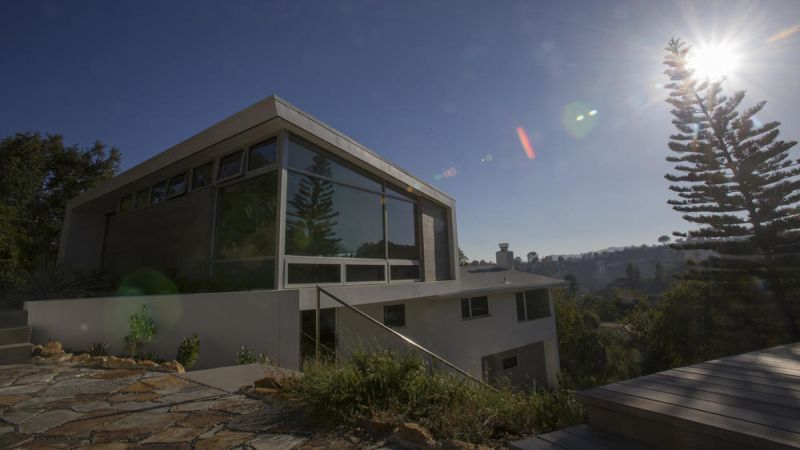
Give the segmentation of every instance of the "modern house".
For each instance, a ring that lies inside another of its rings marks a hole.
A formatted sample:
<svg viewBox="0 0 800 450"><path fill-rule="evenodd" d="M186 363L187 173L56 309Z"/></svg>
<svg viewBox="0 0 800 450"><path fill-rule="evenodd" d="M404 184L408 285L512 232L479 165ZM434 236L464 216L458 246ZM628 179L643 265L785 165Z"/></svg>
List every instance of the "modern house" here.
<svg viewBox="0 0 800 450"><path fill-rule="evenodd" d="M478 377L493 380L504 376L519 384L556 385L558 357L551 290L563 286L563 281L513 270L513 254L502 244L496 265L459 267L455 200L274 95L214 125L68 202L60 255L65 264L80 269L103 269L121 278L119 292L111 297L31 302L26 304L35 339L57 338L71 348L87 348L92 341L102 340L119 352L127 327L127 316L141 304L149 304L160 329L152 348L165 357L172 357L181 338L195 331L202 337L200 367L232 364L237 349L244 344L266 353L275 364L296 369L315 346L317 285ZM401 340L322 294L320 347L342 358L356 346L404 346Z"/></svg>

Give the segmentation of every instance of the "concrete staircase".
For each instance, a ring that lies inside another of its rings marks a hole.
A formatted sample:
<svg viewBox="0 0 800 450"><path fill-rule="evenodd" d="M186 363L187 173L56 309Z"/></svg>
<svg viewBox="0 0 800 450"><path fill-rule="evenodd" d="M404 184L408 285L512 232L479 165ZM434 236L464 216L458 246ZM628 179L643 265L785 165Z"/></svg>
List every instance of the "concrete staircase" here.
<svg viewBox="0 0 800 450"><path fill-rule="evenodd" d="M31 334L31 328L28 324L28 312L25 310L0 310L0 365L28 363L31 359L33 346L30 342Z"/></svg>

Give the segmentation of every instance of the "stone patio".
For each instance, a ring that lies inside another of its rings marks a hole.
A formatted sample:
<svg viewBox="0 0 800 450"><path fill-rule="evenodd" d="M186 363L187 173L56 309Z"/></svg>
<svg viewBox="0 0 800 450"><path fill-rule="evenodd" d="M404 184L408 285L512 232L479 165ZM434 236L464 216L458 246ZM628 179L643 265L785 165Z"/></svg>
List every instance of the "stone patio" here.
<svg viewBox="0 0 800 450"><path fill-rule="evenodd" d="M272 449L318 446L320 437L307 432L302 415L277 399L254 399L240 393L231 393L171 374L125 369L110 370L83 368L66 365L27 364L14 366L0 366L0 448L53 449L57 448L110 449L146 448L207 449L231 448ZM353 440L341 442L355 447Z"/></svg>

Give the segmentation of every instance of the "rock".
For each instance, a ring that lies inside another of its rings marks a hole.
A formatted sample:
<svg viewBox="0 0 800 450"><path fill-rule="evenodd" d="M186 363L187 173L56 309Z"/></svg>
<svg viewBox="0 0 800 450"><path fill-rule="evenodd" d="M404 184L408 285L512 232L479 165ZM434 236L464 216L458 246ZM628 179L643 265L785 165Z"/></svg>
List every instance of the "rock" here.
<svg viewBox="0 0 800 450"><path fill-rule="evenodd" d="M33 356L39 356L45 358L55 358L63 356L65 353L62 347L62 344L58 341L49 341L43 345L35 345L33 349Z"/></svg>
<svg viewBox="0 0 800 450"><path fill-rule="evenodd" d="M440 442L439 447L442 450L490 450L493 448L477 444L469 443L453 439L448 439Z"/></svg>
<svg viewBox="0 0 800 450"><path fill-rule="evenodd" d="M429 431L420 425L415 423L406 423L399 426L389 438L388 441L412 450L420 450L432 448L436 446L436 442Z"/></svg>
<svg viewBox="0 0 800 450"><path fill-rule="evenodd" d="M388 433L394 429L394 425L390 422L374 418L368 418L370 419L365 419L362 423L365 430L370 433L375 434L380 434L382 435Z"/></svg>
<svg viewBox="0 0 800 450"><path fill-rule="evenodd" d="M80 354L73 354L71 358L70 362L77 363L84 363L90 359L91 355L87 353L82 353Z"/></svg>
<svg viewBox="0 0 800 450"><path fill-rule="evenodd" d="M182 374L180 373L185 373L185 369L179 362L172 360L174 361L168 361L161 364L159 368L166 372L177 373Z"/></svg>
<svg viewBox="0 0 800 450"><path fill-rule="evenodd" d="M208 438L199 440L196 444L195 448L198 450L229 448L242 444L251 438L254 434L248 433L221 431Z"/></svg>

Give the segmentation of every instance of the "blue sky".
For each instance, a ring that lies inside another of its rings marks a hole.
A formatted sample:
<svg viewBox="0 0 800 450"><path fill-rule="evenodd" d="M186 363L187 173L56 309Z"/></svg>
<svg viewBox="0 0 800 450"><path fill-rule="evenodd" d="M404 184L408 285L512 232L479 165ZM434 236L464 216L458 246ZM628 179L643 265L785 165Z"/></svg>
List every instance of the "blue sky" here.
<svg viewBox="0 0 800 450"><path fill-rule="evenodd" d="M668 206L666 145L671 129L668 105L663 102L662 48L672 35L694 42L734 41L741 58L740 69L730 75L729 87L748 89L749 101L769 100L761 120L781 119L784 139L800 139L797 110L800 104L800 32L770 42L769 37L800 24L800 1L671 3L667 2L396 1L364 2L305 1L265 2L2 2L0 37L0 136L30 130L63 134L67 142L88 145L96 139L122 149L124 170L270 94L277 94L453 196L457 201L460 246L470 258L492 258L498 242L507 241L520 256L534 249L541 254L568 253L654 242L658 236L688 226ZM517 126L525 129L538 156L528 160L517 136Z"/></svg>

